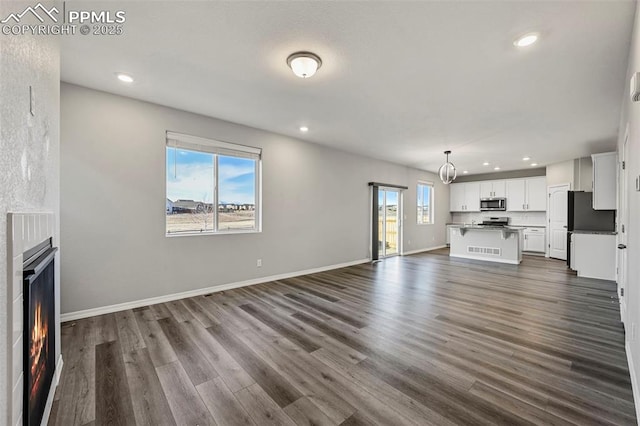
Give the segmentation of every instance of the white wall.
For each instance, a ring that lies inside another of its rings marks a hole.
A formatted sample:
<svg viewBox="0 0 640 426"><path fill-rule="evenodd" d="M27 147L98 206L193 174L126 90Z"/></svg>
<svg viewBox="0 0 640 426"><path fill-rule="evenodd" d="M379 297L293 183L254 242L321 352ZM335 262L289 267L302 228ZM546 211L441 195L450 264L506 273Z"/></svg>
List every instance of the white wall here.
<svg viewBox="0 0 640 426"><path fill-rule="evenodd" d="M7 424L9 416L7 398L12 389L7 385L8 351L8 332L9 322L7 317L8 295L7 259L8 255L7 232L7 212L27 212L50 211L59 219L59 50L57 38L22 36L11 37L2 36L0 43L0 279L0 424ZM29 85L35 88L35 116L31 116L29 109ZM0 15L4 16L14 11L16 2L0 5ZM56 341L60 342L59 328L56 329ZM55 228L59 229L59 222L56 218Z"/></svg>
<svg viewBox="0 0 640 426"><path fill-rule="evenodd" d="M569 160L567 161L561 162L549 165L546 170L547 186L551 186L561 184L570 183L572 191L574 188L574 160Z"/></svg>
<svg viewBox="0 0 640 426"><path fill-rule="evenodd" d="M252 279L365 259L369 256L370 190L366 183L372 181L409 186L405 196L405 252L445 244L445 224L449 219L449 189L438 182L434 174L363 157L240 125L68 84L61 84L61 243L65 248L62 269L62 312L66 313ZM165 130L174 131L263 148L263 233L165 238ZM436 226L416 225L416 184L419 179L435 182ZM256 268L256 258L263 258L263 268Z"/></svg>
<svg viewBox="0 0 640 426"><path fill-rule="evenodd" d="M574 160L574 173L572 189L578 191L585 191L589 192L593 191L593 163L591 157L583 157Z"/></svg>
<svg viewBox="0 0 640 426"><path fill-rule="evenodd" d="M618 152L622 150L627 124L629 129L628 154L626 158L627 164L627 193L630 218L627 222L627 256L628 260L627 283L625 291L625 296L627 303L627 316L625 323L628 357L632 361L630 366L637 413L640 406L640 390L638 386L640 382L640 335L632 336L631 330L640 325L640 264L638 260L640 256L640 192L635 192L635 179L640 176L640 102L631 103L627 89L624 94L621 118L619 127ZM640 71L640 8L636 8L636 14L627 74L623 87L628 88L632 73Z"/></svg>

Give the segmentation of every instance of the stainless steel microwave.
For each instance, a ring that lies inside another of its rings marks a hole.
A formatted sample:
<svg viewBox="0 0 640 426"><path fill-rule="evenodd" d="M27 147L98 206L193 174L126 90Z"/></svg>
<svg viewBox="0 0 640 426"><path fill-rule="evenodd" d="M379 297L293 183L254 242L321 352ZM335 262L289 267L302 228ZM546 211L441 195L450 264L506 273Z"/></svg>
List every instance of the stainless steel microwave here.
<svg viewBox="0 0 640 426"><path fill-rule="evenodd" d="M481 198L480 203L480 211L506 211L506 198Z"/></svg>

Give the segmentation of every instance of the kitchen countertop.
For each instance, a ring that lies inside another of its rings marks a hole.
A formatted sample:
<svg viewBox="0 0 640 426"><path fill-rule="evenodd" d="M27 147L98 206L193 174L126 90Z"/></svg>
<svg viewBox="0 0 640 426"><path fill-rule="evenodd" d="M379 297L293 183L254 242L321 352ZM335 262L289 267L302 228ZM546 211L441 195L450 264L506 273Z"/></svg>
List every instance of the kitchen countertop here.
<svg viewBox="0 0 640 426"><path fill-rule="evenodd" d="M575 231L570 231L570 232L578 234L587 234L606 235L617 235L617 232L613 231L603 231L583 230L573 230Z"/></svg>

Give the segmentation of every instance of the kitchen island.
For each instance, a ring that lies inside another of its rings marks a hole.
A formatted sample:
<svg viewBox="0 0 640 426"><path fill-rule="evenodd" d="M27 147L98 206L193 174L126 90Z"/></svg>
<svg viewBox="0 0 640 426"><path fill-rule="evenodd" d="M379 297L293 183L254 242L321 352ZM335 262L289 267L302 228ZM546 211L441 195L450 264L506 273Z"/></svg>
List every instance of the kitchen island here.
<svg viewBox="0 0 640 426"><path fill-rule="evenodd" d="M522 259L523 233L522 228L515 228L504 226L462 225L452 225L450 235L450 256L462 258L482 260L502 263L515 264L519 264Z"/></svg>

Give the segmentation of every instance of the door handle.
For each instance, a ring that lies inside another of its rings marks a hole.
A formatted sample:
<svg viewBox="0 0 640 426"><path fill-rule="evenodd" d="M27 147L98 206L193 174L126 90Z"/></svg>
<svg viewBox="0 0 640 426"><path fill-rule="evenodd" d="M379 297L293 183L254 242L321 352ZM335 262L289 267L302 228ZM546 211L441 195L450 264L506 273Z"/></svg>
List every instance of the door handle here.
<svg viewBox="0 0 640 426"><path fill-rule="evenodd" d="M617 248L623 250L621 249L626 249L627 247L626 245L622 244L618 244Z"/></svg>

